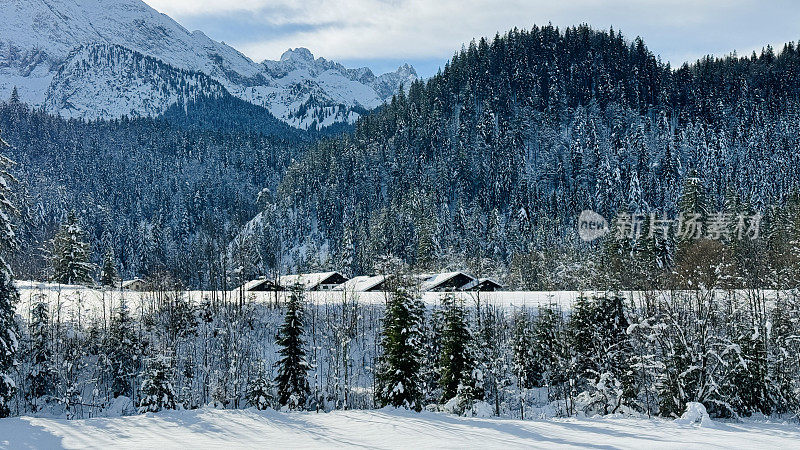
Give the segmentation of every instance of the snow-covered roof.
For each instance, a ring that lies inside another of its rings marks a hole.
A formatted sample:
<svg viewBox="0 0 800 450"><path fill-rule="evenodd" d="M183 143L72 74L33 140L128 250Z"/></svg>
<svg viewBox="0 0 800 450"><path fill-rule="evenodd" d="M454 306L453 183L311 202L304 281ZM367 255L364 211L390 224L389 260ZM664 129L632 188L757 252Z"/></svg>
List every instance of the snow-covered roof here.
<svg viewBox="0 0 800 450"><path fill-rule="evenodd" d="M385 276L381 275L376 276L357 276L351 279L335 288L335 290L357 292L367 292L385 281Z"/></svg>
<svg viewBox="0 0 800 450"><path fill-rule="evenodd" d="M455 277L462 275L474 281L473 277L463 272L457 271L452 272L446 272L434 274L423 274L419 276L423 280L420 288L424 291L434 289Z"/></svg>
<svg viewBox="0 0 800 450"><path fill-rule="evenodd" d="M324 281L333 276L338 275L343 277L339 272L320 272L318 273L311 273L286 275L279 277L279 285L285 288L289 288L299 286L307 290L313 289L320 285Z"/></svg>
<svg viewBox="0 0 800 450"><path fill-rule="evenodd" d="M496 285L498 287L503 287L503 285L497 281L493 279L489 278L480 278L478 279L474 279L470 282L460 288L462 290L470 290L484 283L488 283Z"/></svg>
<svg viewBox="0 0 800 450"><path fill-rule="evenodd" d="M144 283L144 280L143 280L139 278L133 278L135 279L127 280L123 281L121 285L122 288L126 288L139 283Z"/></svg>
<svg viewBox="0 0 800 450"><path fill-rule="evenodd" d="M265 278L260 278L258 279L252 280L247 282L243 285L241 287L242 290L248 291L253 289L257 287L266 282L272 281Z"/></svg>

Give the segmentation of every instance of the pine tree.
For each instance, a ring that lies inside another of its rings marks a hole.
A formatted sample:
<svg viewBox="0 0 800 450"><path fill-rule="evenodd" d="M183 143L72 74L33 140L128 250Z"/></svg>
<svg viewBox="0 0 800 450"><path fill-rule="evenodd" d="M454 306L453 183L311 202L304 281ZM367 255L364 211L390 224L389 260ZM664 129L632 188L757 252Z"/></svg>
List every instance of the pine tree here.
<svg viewBox="0 0 800 450"><path fill-rule="evenodd" d="M538 368L534 367L535 363L533 353L534 349L530 318L528 316L527 312L523 309L515 313L514 318L512 357L513 371L517 381L518 388L522 391L533 387L534 379Z"/></svg>
<svg viewBox="0 0 800 450"><path fill-rule="evenodd" d="M304 408L310 394L310 389L307 377L307 373L310 367L306 359L305 343L303 339L304 327L302 291L296 290L291 293L287 306L284 322L280 328L276 343L281 347L279 351L281 358L276 364L278 371L275 381L277 385L279 404L294 409L300 409Z"/></svg>
<svg viewBox="0 0 800 450"><path fill-rule="evenodd" d="M172 382L174 376L172 368L172 358L160 353L157 357L152 358L145 373L141 388L142 396L139 409L139 413L177 409L178 405L176 401L177 397Z"/></svg>
<svg viewBox="0 0 800 450"><path fill-rule="evenodd" d="M383 353L380 358L376 379L377 386L376 399L381 406L389 405L421 411L421 352L420 348L422 315L424 311L424 304L413 294L408 278L395 275L387 282L393 286L387 304L383 324L383 333L381 343Z"/></svg>
<svg viewBox="0 0 800 450"><path fill-rule="evenodd" d="M539 308L532 325L530 365L529 381L533 387L551 387L559 381L564 381L564 375L558 373L559 364L563 351L560 336L562 324L561 312L552 305L546 305Z"/></svg>
<svg viewBox="0 0 800 450"><path fill-rule="evenodd" d="M11 377L11 372L15 364L15 358L18 348L18 329L14 318L15 312L15 305L18 300L19 295L13 283L13 273L6 258L16 247L16 238L11 218L17 212L11 202L11 195L10 186L15 180L8 170L14 163L0 153L0 418L7 417L10 413L10 402L16 390L15 384ZM0 136L0 150L9 145Z"/></svg>
<svg viewBox="0 0 800 450"><path fill-rule="evenodd" d="M14 86L11 93L10 102L12 104L16 104L20 103L20 98L17 86Z"/></svg>
<svg viewBox="0 0 800 450"><path fill-rule="evenodd" d="M95 267L89 260L89 244L85 242L85 236L74 211L71 211L53 241L52 261L54 273L53 277L54 281L64 284L85 284L91 282L91 274Z"/></svg>
<svg viewBox="0 0 800 450"><path fill-rule="evenodd" d="M442 389L441 403L446 402L465 390L472 382L472 374L475 369L475 362L471 351L472 339L466 319L466 311L463 305L457 304L454 296L450 293L442 301L445 312L441 339L440 370L440 379L439 383ZM462 402L470 402L474 398L463 398ZM473 390L478 386L473 386Z"/></svg>
<svg viewBox="0 0 800 450"><path fill-rule="evenodd" d="M596 320L598 327L597 337L601 345L597 359L599 363L598 372L600 382L596 385L604 403L604 413L616 413L622 405L632 406L637 396L631 365L632 353L632 348L627 332L629 323L625 315L623 299L620 295L608 294L599 298L597 303Z"/></svg>
<svg viewBox="0 0 800 450"><path fill-rule="evenodd" d="M698 215L703 222L709 213L707 200L703 183L693 169L684 180L683 191L678 202L678 209L685 219L692 215Z"/></svg>
<svg viewBox="0 0 800 450"><path fill-rule="evenodd" d="M249 404L259 410L264 410L272 406L273 401L272 388L270 381L265 375L263 367L260 366L256 377L249 382L246 394L246 397Z"/></svg>
<svg viewBox="0 0 800 450"><path fill-rule="evenodd" d="M50 338L48 307L45 302L39 301L34 306L31 314L32 318L29 328L30 338L30 348L28 356L31 362L31 366L27 381L28 385L30 400L34 407L38 409L40 397L46 402L54 393L57 374L55 370Z"/></svg>
<svg viewBox="0 0 800 450"><path fill-rule="evenodd" d="M117 278L117 273L114 254L113 250L109 247L104 257L102 269L101 274L101 285L108 287L112 287L115 285Z"/></svg>
<svg viewBox="0 0 800 450"><path fill-rule="evenodd" d="M632 354L629 339L627 335L628 322L625 317L622 298L617 295L603 295L596 298L579 298L574 307L569 326L572 337L572 347L576 353L575 364L576 373L583 381L579 387L587 409L598 410L604 414L616 413L622 405L631 405L636 396L631 362Z"/></svg>
<svg viewBox="0 0 800 450"><path fill-rule="evenodd" d="M768 375L770 392L769 397L773 404L774 412L781 413L792 412L796 415L800 413L800 341L797 337L797 330L800 323L800 303L796 294L788 297L781 295L776 300L775 306L770 315L772 326L769 349L769 371Z"/></svg>
<svg viewBox="0 0 800 450"><path fill-rule="evenodd" d="M111 320L108 333L107 352L111 375L111 392L113 397L124 396L133 397L133 381L137 373L137 365L141 350L132 319L126 302L123 298L120 304Z"/></svg>
<svg viewBox="0 0 800 450"><path fill-rule="evenodd" d="M520 415L523 420L525 417L525 405L527 390L533 387L533 381L538 367L535 366L536 360L534 356L534 346L530 320L526 310L522 309L514 314L512 354L512 367L520 397Z"/></svg>

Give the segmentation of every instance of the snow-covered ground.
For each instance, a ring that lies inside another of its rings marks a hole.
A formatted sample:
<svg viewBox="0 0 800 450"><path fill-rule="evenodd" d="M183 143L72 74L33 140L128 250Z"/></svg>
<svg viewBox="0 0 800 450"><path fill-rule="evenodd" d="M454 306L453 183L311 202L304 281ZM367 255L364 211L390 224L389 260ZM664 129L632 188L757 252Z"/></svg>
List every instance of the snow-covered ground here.
<svg viewBox="0 0 800 450"><path fill-rule="evenodd" d="M107 290L95 289L83 286L75 286L33 281L17 281L16 285L20 293L20 301L17 306L17 311L22 317L27 319L34 303L44 300L50 305L51 316L78 321L79 317L108 319L123 298L131 310L147 309L160 298L174 293L140 292L115 289ZM534 308L541 305L557 305L564 309L568 309L580 294L591 295L593 291L509 291L505 292L457 292L452 294L464 301L467 306L490 305L509 308L518 307ZM198 304L205 299L237 302L241 299L245 302L265 303L277 301L283 304L289 294L288 292L249 292L236 289L229 291L184 291L179 294L194 304ZM312 304L334 304L344 302L356 302L363 305L380 305L386 302L387 296L386 292L314 291L305 293L307 301ZM440 292L423 292L422 300L429 305L437 305L446 293Z"/></svg>
<svg viewBox="0 0 800 450"><path fill-rule="evenodd" d="M166 295L171 297L174 293L140 292L116 289L108 290L95 289L83 286L74 286L34 281L16 281L20 295L20 301L17 306L17 311L22 317L27 319L34 304L43 299L50 305L50 313L54 317L60 314L61 318L78 320L78 317L108 319L123 298L131 310L148 309ZM534 308L541 306L553 305L567 311L580 295L591 296L598 291L499 291L495 292L456 292L451 294L464 301L466 306L489 305L504 308ZM251 292L234 289L229 291L183 291L179 294L196 305L205 299L214 301L221 300L236 302L240 301L259 303L278 302L285 303L289 292ZM357 302L362 305L381 305L387 301L386 292L313 291L305 293L306 301L315 305ZM449 294L442 292L422 292L422 300L429 305L439 304L443 296ZM668 295L668 292L658 293L621 292L628 301L638 301L642 295ZM731 293L744 301L755 293L743 290ZM781 291L764 290L759 293L769 299L774 299ZM719 296L732 294L727 291L718 291Z"/></svg>
<svg viewBox="0 0 800 450"><path fill-rule="evenodd" d="M25 417L0 420L0 448L180 448L245 447L294 448L325 447L414 448L759 448L796 448L800 442L800 427L790 424L760 423L728 424L714 423L712 428L678 424L670 420L610 417L585 419L519 420L464 418L440 413L416 413L393 410L284 413L272 411L200 409L123 417L86 419L73 421Z"/></svg>

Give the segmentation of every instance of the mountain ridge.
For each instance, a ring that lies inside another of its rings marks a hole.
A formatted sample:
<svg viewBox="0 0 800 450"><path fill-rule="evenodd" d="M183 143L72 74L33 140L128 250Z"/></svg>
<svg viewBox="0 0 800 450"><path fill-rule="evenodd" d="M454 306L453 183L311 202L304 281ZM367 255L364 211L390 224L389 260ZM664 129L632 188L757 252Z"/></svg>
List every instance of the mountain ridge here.
<svg viewBox="0 0 800 450"><path fill-rule="evenodd" d="M10 0L0 27L0 96L8 97L13 87L18 87L22 100L35 105L51 105L59 103L48 96L64 97L52 83L61 66L66 63L76 48L93 44L117 45L159 60L178 69L200 72L217 81L234 96L267 109L279 119L297 128L322 127L340 122L353 123L365 109L373 109L392 96L403 81L416 79L416 72L410 67L399 67L398 71L377 77L367 68L348 69L337 63L314 57L307 49L300 51L316 65L314 73L298 65L296 60L254 62L234 48L213 40L200 31L190 32L168 16L155 10L140 0ZM99 115L90 108L75 115L91 119L127 116L130 111L116 111L106 104ZM109 71L129 71L133 68L109 68ZM164 110L172 104L163 104L157 109ZM82 88L74 82L70 85L75 89Z"/></svg>

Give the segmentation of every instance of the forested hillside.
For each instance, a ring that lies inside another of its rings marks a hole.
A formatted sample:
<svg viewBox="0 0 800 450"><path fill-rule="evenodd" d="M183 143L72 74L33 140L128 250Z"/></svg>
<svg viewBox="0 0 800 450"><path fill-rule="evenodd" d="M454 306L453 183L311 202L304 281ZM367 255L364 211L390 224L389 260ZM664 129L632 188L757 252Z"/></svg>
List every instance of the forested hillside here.
<svg viewBox="0 0 800 450"><path fill-rule="evenodd" d="M329 129L332 138L287 128L262 109L226 95L216 98L202 96L175 104L159 120L67 121L34 111L13 99L0 107L0 122L28 196L25 203L31 217L25 226L17 270L19 277L48 278L47 250L59 223L74 209L92 244L92 260L99 265L109 248L124 277L167 274L191 287L211 287L236 278L315 269L339 270L349 275L370 274L385 255L397 256L418 270L451 268L495 276L513 288L539 289L630 288L653 287L653 281L679 281L681 268L692 267L698 255L715 255L705 266L723 265L726 284L773 286L796 283L790 275L800 259L800 202L796 194L800 180L800 98L800 49L789 43L779 53L768 47L759 54L704 59L675 69L659 61L640 39L629 41L616 31L597 31L585 26L561 30L547 25L474 42L461 50L433 79L415 82L386 105L359 120L355 131ZM610 221L620 211L673 218L682 213L764 214L760 235L745 242L677 242L673 238L623 241L602 239L588 245L577 238L576 218L583 209L598 211Z"/></svg>
<svg viewBox="0 0 800 450"><path fill-rule="evenodd" d="M660 254L635 248L647 243L627 243L634 248L614 248L616 265L639 274L603 274L615 262L603 257L604 244L587 246L578 240L575 220L581 210L590 208L610 219L619 211L677 215L687 179L698 178L702 213L744 211L765 213L765 230L798 233L782 226L796 219L797 208L787 210L787 200L800 184L800 136L797 126L800 109L800 49L789 43L779 53L768 47L759 54L706 59L674 69L659 61L639 38L630 43L617 31L596 31L584 26L560 30L549 25L480 40L459 51L437 76L411 85L407 95L399 94L385 109L361 120L354 135L320 144L290 168L277 197L292 221L284 240L304 248L329 244L332 266L354 273L369 272L378 255L392 254L424 269L450 265L508 277L511 285L532 288L580 288L614 279L627 287L641 283L645 272L671 270L675 262L676 242L657 242ZM758 245L759 252L788 253L790 249ZM740 248L737 261L755 259Z"/></svg>
<svg viewBox="0 0 800 450"><path fill-rule="evenodd" d="M182 115L177 110L170 117L185 128L174 126L163 120L144 119L90 122L60 119L14 102L0 105L0 129L12 147L7 153L14 161L22 197L16 203L23 213L20 219L20 248L12 262L18 278L51 279L50 242L71 211L75 212L91 246L91 260L99 265L104 255L111 251L121 274L127 277L163 274L192 285L221 286L226 270L219 266L228 243L237 230L260 210L256 204L259 192L266 188L275 189L291 159L305 143L296 135L281 139L245 131L224 132L206 128L229 128L208 114ZM228 119L228 124L240 123L247 130L247 115ZM228 104L242 105L240 101L229 99Z"/></svg>

